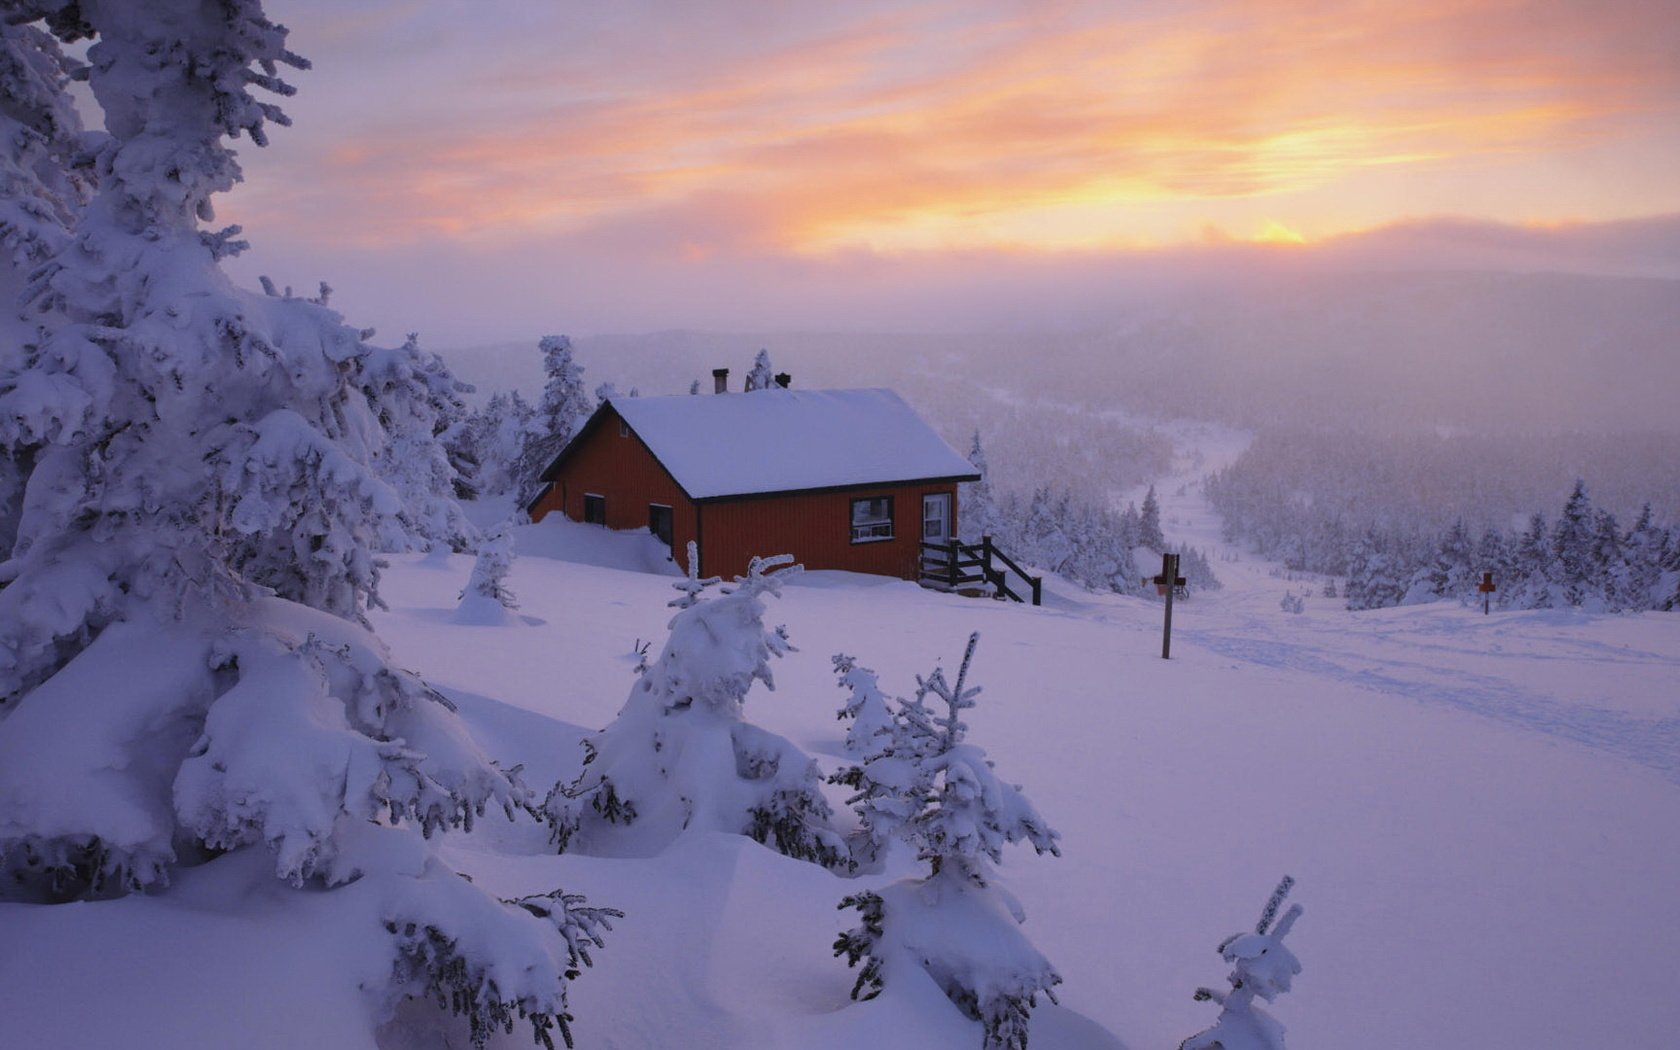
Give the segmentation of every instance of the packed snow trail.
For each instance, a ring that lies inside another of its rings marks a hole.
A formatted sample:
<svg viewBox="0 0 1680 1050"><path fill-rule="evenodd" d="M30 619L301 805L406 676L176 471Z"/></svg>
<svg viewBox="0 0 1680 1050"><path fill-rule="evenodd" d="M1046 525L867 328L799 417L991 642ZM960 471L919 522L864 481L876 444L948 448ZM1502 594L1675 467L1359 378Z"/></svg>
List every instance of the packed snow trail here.
<svg viewBox="0 0 1680 1050"><path fill-rule="evenodd" d="M1212 424L1177 422L1164 425L1180 449L1177 473L1154 482L1168 539L1203 549L1224 587L1175 605L1176 644L1196 644L1233 661L1269 668L1294 670L1422 703L1443 705L1612 754L1680 782L1680 696L1673 691L1639 697L1652 672L1666 669L1670 682L1680 682L1680 659L1666 650L1662 633L1669 620L1647 617L1599 618L1569 610L1496 612L1485 618L1479 610L1450 603L1349 613L1340 599L1321 596L1323 577L1287 571L1223 539L1221 518L1202 493L1200 479L1233 463L1247 445L1248 434ZM1625 641L1611 641L1571 629L1586 624L1623 624ZM1301 616L1282 612L1279 600L1288 592L1305 600ZM1536 628L1548 635L1547 647L1531 644ZM1123 494L1121 502L1142 500L1143 488Z"/></svg>

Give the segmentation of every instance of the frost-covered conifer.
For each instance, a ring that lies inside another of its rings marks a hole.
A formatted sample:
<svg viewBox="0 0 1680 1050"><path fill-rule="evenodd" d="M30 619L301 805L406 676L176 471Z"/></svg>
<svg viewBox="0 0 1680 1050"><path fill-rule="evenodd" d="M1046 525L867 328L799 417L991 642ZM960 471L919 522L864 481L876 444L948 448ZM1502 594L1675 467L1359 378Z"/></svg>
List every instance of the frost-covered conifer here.
<svg viewBox="0 0 1680 1050"><path fill-rule="evenodd" d="M1551 562L1548 567L1550 578L1558 585L1564 605L1581 606L1592 591L1594 510L1583 480L1578 479L1560 517L1554 524L1551 537Z"/></svg>
<svg viewBox="0 0 1680 1050"><path fill-rule="evenodd" d="M510 622L510 613L518 608L516 598L505 582L515 557L511 523L505 523L481 539L469 580L461 595L455 618L456 622L484 625L497 625Z"/></svg>
<svg viewBox="0 0 1680 1050"><path fill-rule="evenodd" d="M1512 578L1511 585L1501 591L1502 605L1522 609L1540 609L1551 608L1558 604L1558 587L1553 583L1552 557L1543 515L1536 513L1530 519L1528 528L1517 541L1511 560Z"/></svg>
<svg viewBox="0 0 1680 1050"><path fill-rule="evenodd" d="M1397 571L1397 560L1391 550L1391 543L1373 529L1368 531L1359 543L1350 561L1348 581L1344 593L1347 609L1354 610L1381 608L1400 604L1407 589Z"/></svg>
<svg viewBox="0 0 1680 1050"><path fill-rule="evenodd" d="M1066 529L1068 504L1066 497L1057 498L1048 487L1041 487L1034 492L1027 514L1022 540L1024 557L1033 564L1051 572L1061 572L1073 551L1073 546Z"/></svg>
<svg viewBox="0 0 1680 1050"><path fill-rule="evenodd" d="M1664 531L1654 523L1651 505L1647 502L1623 543L1624 560L1613 581L1619 607L1638 612L1654 608L1661 602L1656 588L1662 572L1662 556L1664 545Z"/></svg>
<svg viewBox="0 0 1680 1050"><path fill-rule="evenodd" d="M1148 489L1139 513L1137 545L1159 552L1164 550L1166 545L1160 522L1160 509L1153 483Z"/></svg>
<svg viewBox="0 0 1680 1050"><path fill-rule="evenodd" d="M977 482L959 483L958 492L960 538L966 543L977 543L985 535L1000 536L999 510L996 506L989 478L989 466L982 445L980 432L975 429L967 459L981 477Z"/></svg>
<svg viewBox="0 0 1680 1050"><path fill-rule="evenodd" d="M999 778L982 750L966 741L961 712L973 706L980 690L965 683L979 635L971 635L955 684L948 682L941 668L920 679L914 699L899 702L891 745L860 766L856 799L865 838L903 838L929 866L929 875L844 899L840 907L858 910L861 922L835 941L834 952L859 970L852 997L868 999L915 967L925 971L961 1011L982 1024L985 1050L1025 1050L1030 1012L1040 992L1050 997L1060 978L1048 961L1027 941L1019 928L1025 915L1017 901L995 884L991 871L1006 844L1025 841L1037 851L1058 854L1057 836L1016 787Z"/></svg>
<svg viewBox="0 0 1680 1050"><path fill-rule="evenodd" d="M583 369L574 359L570 339L563 335L548 335L539 340L539 349L543 356L546 379L543 394L524 432L515 470L521 506L525 506L540 486L540 475L566 446L596 406L589 398L582 380Z"/></svg>
<svg viewBox="0 0 1680 1050"><path fill-rule="evenodd" d="M1206 592L1222 589L1224 586L1214 573L1204 552L1200 549L1186 546L1179 551L1181 557L1180 570L1187 582L1186 586L1190 593Z"/></svg>
<svg viewBox="0 0 1680 1050"><path fill-rule="evenodd" d="M744 390L748 392L757 391L770 391L778 389L774 379L774 370L767 350L761 349L756 355L752 366L745 378Z"/></svg>
<svg viewBox="0 0 1680 1050"><path fill-rule="evenodd" d="M1129 548L1141 545L1142 526L1141 517L1135 504L1129 503L1121 514L1118 523L1117 534L1121 543Z"/></svg>
<svg viewBox="0 0 1680 1050"><path fill-rule="evenodd" d="M1429 569L1429 586L1432 594L1437 597L1462 599L1472 594L1477 577L1472 564L1475 556L1474 545L1464 519L1460 516L1442 537L1437 547L1436 556Z"/></svg>
<svg viewBox="0 0 1680 1050"><path fill-rule="evenodd" d="M850 720L845 741L847 755L865 762L883 753L893 742L895 722L887 697L880 690L876 673L871 669L858 665L854 657L837 653L832 659L839 686L848 691L848 699L836 716L841 720Z"/></svg>
<svg viewBox="0 0 1680 1050"><path fill-rule="evenodd" d="M1613 514L1604 510L1594 512L1588 569L1587 603L1617 612L1627 606L1626 598L1621 583L1626 574L1626 555L1618 522Z"/></svg>
<svg viewBox="0 0 1680 1050"><path fill-rule="evenodd" d="M699 564L698 545L696 541L689 540L686 547L685 579L671 586L682 592L680 596L667 603L670 608L686 609L696 604L701 600L705 589L721 582L721 577L710 577L702 579L699 575Z"/></svg>
<svg viewBox="0 0 1680 1050"><path fill-rule="evenodd" d="M440 546L459 552L473 545L477 531L467 520L456 499L461 477L441 436L466 418L460 392L472 389L458 382L438 356L420 350L417 334L411 334L399 348L366 347L358 362L359 384L386 439L374 454L376 471L396 492L404 504L403 516L417 549L427 550Z"/></svg>
<svg viewBox="0 0 1680 1050"><path fill-rule="evenodd" d="M490 397L483 408L471 416L467 423L467 441L478 464L473 484L482 499L516 493L520 454L534 425L535 410L517 391L496 393Z"/></svg>
<svg viewBox="0 0 1680 1050"><path fill-rule="evenodd" d="M1483 534L1472 557L1470 576L1473 584L1479 584L1483 573L1492 573L1497 587L1504 589L1510 584L1510 552L1505 539L1497 529L1488 528Z"/></svg>
<svg viewBox="0 0 1680 1050"><path fill-rule="evenodd" d="M90 196L93 175L82 153L82 124L65 86L72 78L85 75L86 69L63 53L53 36L37 26L0 21L0 253L21 276L65 246ZM9 313L24 287L7 282L5 308Z"/></svg>
<svg viewBox="0 0 1680 1050"><path fill-rule="evenodd" d="M615 722L586 740L584 769L573 783L556 785L545 804L560 851L616 855L647 855L661 850L687 829L748 835L784 854L840 869L850 866L843 838L831 825L831 810L821 792L821 778L815 763L792 743L745 721L742 702L755 681L774 688L769 661L791 649L784 632L764 627L764 597L777 594L791 556L752 560L748 574L710 601L688 601L696 593L686 585L661 655L640 674Z"/></svg>
<svg viewBox="0 0 1680 1050"><path fill-rule="evenodd" d="M1286 875L1267 902L1254 933L1240 933L1227 938L1216 948L1226 963L1234 966L1227 978L1232 990L1224 993L1204 987L1197 990L1194 997L1197 1001L1214 1001L1223 1008L1214 1026L1185 1040L1179 1050L1285 1050L1284 1027L1253 1001L1258 997L1272 1003L1279 994L1290 990L1293 978L1301 972L1301 965L1282 941L1304 910L1297 903L1278 919L1277 912L1295 881Z"/></svg>
<svg viewBox="0 0 1680 1050"><path fill-rule="evenodd" d="M836 772L829 781L858 791L848 802L861 810L869 810L869 818L861 822L860 832L852 844L852 855L860 864L873 865L911 811L896 792L899 785L884 785L877 780L864 781L863 764L890 754L897 740L898 723L887 697L880 689L875 671L858 665L854 657L837 653L832 659L839 686L849 695L837 718L850 721L845 740L846 753L855 763Z"/></svg>
<svg viewBox="0 0 1680 1050"><path fill-rule="evenodd" d="M67 245L92 190L92 175L81 147L82 127L65 85L82 67L65 56L52 36L36 26L0 22L0 384L28 369L27 344L38 340L38 326L57 323L51 315L25 317L19 307L33 275L43 263ZM37 447L36 442L0 442L0 562L10 553L22 518L25 480L32 470Z"/></svg>
<svg viewBox="0 0 1680 1050"><path fill-rule="evenodd" d="M232 850L261 851L280 881L321 890L356 881L368 929L391 959L391 983L367 988L382 1009L404 995L449 990L455 1009L491 1020L523 1013L540 1036L565 1019L569 945L591 922L582 911L499 901L448 870L424 838L496 809L510 816L532 805L528 790L479 750L445 699L398 666L362 622L378 585L377 551L409 542L404 503L375 465L388 439L357 380L372 350L323 303L234 289L217 262L240 247L235 229L205 232L213 196L240 178L228 138L244 134L260 147L283 113L253 90L291 94L277 68L304 66L256 1L41 0L8 5L8 22L41 21L64 41L89 37L90 82L110 133L97 146L98 189L67 243L44 261L29 295L40 333L0 375L0 446L25 466L21 524L0 576L0 894L44 900L164 890L174 869Z"/></svg>

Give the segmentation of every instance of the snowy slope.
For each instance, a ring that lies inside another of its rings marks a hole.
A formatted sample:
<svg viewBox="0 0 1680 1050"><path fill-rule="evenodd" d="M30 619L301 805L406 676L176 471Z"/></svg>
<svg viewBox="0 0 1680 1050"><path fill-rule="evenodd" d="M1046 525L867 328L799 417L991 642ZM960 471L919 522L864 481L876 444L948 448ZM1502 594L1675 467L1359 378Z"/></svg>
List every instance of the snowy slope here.
<svg viewBox="0 0 1680 1050"><path fill-rule="evenodd" d="M1008 852L1001 873L1029 914L1025 932L1065 976L1060 1007L1035 1012L1034 1048L1173 1047L1214 1016L1189 993L1224 976L1214 945L1249 925L1279 875L1294 874L1306 913L1290 939L1306 970L1274 1009L1297 1048L1671 1046L1680 1016L1671 976L1680 876L1680 641L1666 618L1519 613L1490 616L1444 604L1350 615L1315 597L1301 616L1277 610L1285 582L1263 564L1214 560L1228 589L1178 605L1173 661L1160 661L1158 605L1058 590L1056 607L1032 608L931 593L905 583L834 573L810 574L770 608L799 650L775 664L777 691L750 694L746 715L833 766L841 740L829 654L851 652L901 694L938 659L953 666L971 629L983 633L972 679L983 687L970 734L1064 836L1062 859ZM834 909L841 896L885 879L847 880L731 836L689 836L661 857L640 861L551 855L537 826L492 824L452 841L450 859L503 896L565 886L627 913L572 991L580 1047L977 1048L980 1034L930 987L896 989L869 1005L848 1002L852 976L828 949L849 918ZM371 1046L366 1004L350 992L366 963L333 953L331 899L260 885L231 856L185 876L170 896L49 908L0 905L9 950L0 953L0 1008L23 1046ZM470 558L395 558L376 625L398 656L452 696L487 748L541 787L577 769L579 737L611 720L629 689L635 644L663 641L671 577L647 572L646 538L552 531L526 535L509 581L522 602L520 627L471 627L449 622ZM1191 526L1198 502L1163 482L1164 513ZM384 1046L420 1047L400 1017ZM496 1045L530 1045L521 1031Z"/></svg>
<svg viewBox="0 0 1680 1050"><path fill-rule="evenodd" d="M1666 833L1680 816L1679 645L1663 617L1492 616L1444 605L1351 616L1316 598L1302 617L1279 613L1274 595L1288 585L1255 571L1208 601L1180 605L1174 662L1158 660L1158 607L1131 600L1083 597L1083 608L1054 611L945 597L902 584L828 578L792 588L771 614L803 650L777 665L779 691L750 698L749 716L819 755L834 756L840 739L826 655L844 649L877 669L888 687L903 690L938 657L953 662L969 629L983 632L975 679L987 688L971 718L975 736L1066 837L1062 860L1007 856L1004 873L1029 910L1028 932L1066 976L1063 1004L1100 1021L1133 1047L1171 1045L1209 1019L1188 993L1223 974L1212 945L1244 925L1280 873L1296 874L1308 912L1292 941L1307 967L1296 994L1277 1008L1300 1046L1514 1046L1659 1045L1680 1020L1661 979L1680 909L1667 893L1680 871L1680 846ZM849 982L825 946L842 921L820 906L850 889L841 880L740 843L720 849L738 873L719 892L805 897L806 907L729 910L735 952L688 975L709 1009L745 1023L759 1014L787 1013L788 1034L733 1035L713 1045L812 1045L799 1017L839 1007ZM549 620L565 640L522 669L498 661L499 697L592 728L610 719L628 686L622 654L633 640L661 636L665 581L527 557L514 572L528 612ZM415 618L432 590L408 576L383 632L426 671L454 686L457 673L425 664L426 653L456 650ZM601 972L578 984L579 1012L613 1010L609 972L638 965L625 953L602 952ZM624 898L623 876L603 872L599 898ZM1555 962L1569 961L1567 980L1541 980ZM559 873L576 860L531 862Z"/></svg>

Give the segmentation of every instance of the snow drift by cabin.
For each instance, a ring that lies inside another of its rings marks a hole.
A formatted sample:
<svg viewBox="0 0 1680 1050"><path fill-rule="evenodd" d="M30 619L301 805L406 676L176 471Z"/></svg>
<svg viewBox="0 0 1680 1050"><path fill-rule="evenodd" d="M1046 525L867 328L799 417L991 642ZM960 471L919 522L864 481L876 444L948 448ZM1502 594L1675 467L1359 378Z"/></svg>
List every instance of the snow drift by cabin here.
<svg viewBox="0 0 1680 1050"><path fill-rule="evenodd" d="M672 547L680 565L690 540L697 545L701 575L742 575L754 554L788 552L810 569L838 569L915 579L920 573L922 543L948 543L956 536L957 484L978 480L980 475L894 392L884 389L794 391L781 388L730 395L721 391L717 396L610 397L541 474L542 486L526 508L534 521L552 512L617 529L646 527Z"/></svg>

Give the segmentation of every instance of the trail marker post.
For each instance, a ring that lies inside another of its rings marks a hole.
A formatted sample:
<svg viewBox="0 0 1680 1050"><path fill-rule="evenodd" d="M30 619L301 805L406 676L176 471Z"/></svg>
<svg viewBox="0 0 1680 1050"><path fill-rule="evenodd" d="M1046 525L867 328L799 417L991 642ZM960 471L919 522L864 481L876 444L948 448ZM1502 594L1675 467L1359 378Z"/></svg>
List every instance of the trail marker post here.
<svg viewBox="0 0 1680 1050"><path fill-rule="evenodd" d="M1483 594L1484 600L1484 616L1489 614L1491 595L1496 589L1492 572L1484 572L1477 590Z"/></svg>
<svg viewBox="0 0 1680 1050"><path fill-rule="evenodd" d="M1172 619L1172 609L1175 592L1186 584L1185 578L1179 575L1179 555L1175 553L1163 553L1162 572L1150 581L1155 584L1158 592L1164 596L1165 602L1162 654L1162 659L1170 659L1170 642Z"/></svg>

